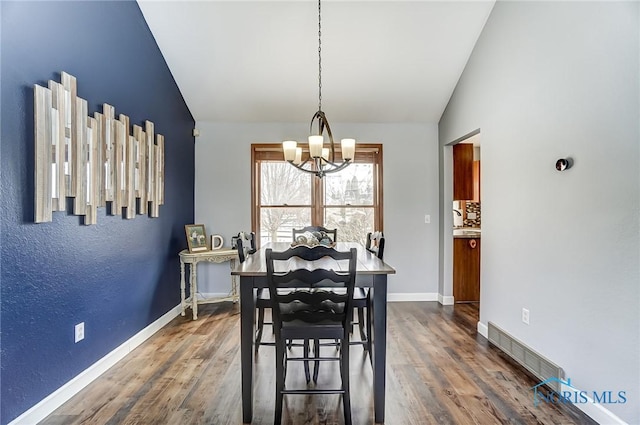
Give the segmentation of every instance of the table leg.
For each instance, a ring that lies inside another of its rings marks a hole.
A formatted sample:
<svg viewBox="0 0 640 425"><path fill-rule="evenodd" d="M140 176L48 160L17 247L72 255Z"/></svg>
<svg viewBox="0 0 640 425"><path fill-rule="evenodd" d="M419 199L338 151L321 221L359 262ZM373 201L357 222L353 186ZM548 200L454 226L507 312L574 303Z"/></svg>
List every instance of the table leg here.
<svg viewBox="0 0 640 425"><path fill-rule="evenodd" d="M252 419L253 373L253 353L254 317L255 311L254 288L254 278L249 276L240 276L240 302L241 324L241 368L242 390L242 407L243 423L251 423Z"/></svg>
<svg viewBox="0 0 640 425"><path fill-rule="evenodd" d="M197 320L197 308L198 310L197 303L197 262L191 263L190 272L191 270L190 277L191 290L192 306L193 320Z"/></svg>
<svg viewBox="0 0 640 425"><path fill-rule="evenodd" d="M185 299L185 265L183 261L181 259L180 264L180 268L181 278L180 282L181 294L181 316L185 316L186 304Z"/></svg>
<svg viewBox="0 0 640 425"><path fill-rule="evenodd" d="M386 339L387 317L387 275L373 275L373 281L374 283L372 288L373 292L373 331L374 335L373 342L373 367L374 403L375 423L384 423L385 413L386 362Z"/></svg>

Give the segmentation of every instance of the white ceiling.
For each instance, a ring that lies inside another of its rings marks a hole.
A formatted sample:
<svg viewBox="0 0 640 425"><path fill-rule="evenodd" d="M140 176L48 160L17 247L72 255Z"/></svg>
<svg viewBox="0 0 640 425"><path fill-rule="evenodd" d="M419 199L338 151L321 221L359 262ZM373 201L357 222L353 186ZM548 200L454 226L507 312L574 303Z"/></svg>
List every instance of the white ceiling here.
<svg viewBox="0 0 640 425"><path fill-rule="evenodd" d="M310 0L272 1L176 1L138 0L141 10L196 121L229 122L307 122L318 107L318 3ZM331 122L372 123L437 123L444 109L493 6L494 1L326 1L322 2L322 108Z"/></svg>

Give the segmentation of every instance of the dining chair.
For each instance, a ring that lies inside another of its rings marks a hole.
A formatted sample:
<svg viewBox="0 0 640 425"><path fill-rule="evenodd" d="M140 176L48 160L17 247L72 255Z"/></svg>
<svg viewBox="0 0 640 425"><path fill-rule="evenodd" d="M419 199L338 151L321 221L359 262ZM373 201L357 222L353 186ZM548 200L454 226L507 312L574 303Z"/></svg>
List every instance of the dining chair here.
<svg viewBox="0 0 640 425"><path fill-rule="evenodd" d="M355 322L358 326L360 337L360 341L352 341L352 344L358 344L362 345L369 356L370 362L372 359L371 354L372 346L370 336L372 333L372 323L373 317L371 307L372 305L369 288L357 287L355 291L354 300L354 306L357 316L357 322ZM384 236L382 232L368 232L365 249L370 252L376 255L379 259L383 259L385 240ZM365 308L366 310L366 321L365 318Z"/></svg>
<svg viewBox="0 0 640 425"><path fill-rule="evenodd" d="M333 242L337 242L337 229L329 229L325 227L321 226L307 226L300 229L292 228L292 242L297 242L297 237L306 233L310 233L314 235L318 240L319 243L325 235L330 238ZM319 369L316 364L314 371L314 382L317 381L317 377ZM316 341L314 349L319 349L320 344ZM294 345L292 341L289 341L288 348L290 348ZM333 345L337 346L338 342L331 344L324 344L327 345ZM308 365L309 364L305 363L305 368L308 369ZM308 342L304 342L306 348L307 348ZM307 382L309 379L307 376Z"/></svg>
<svg viewBox="0 0 640 425"><path fill-rule="evenodd" d="M260 345L274 345L274 343L264 342L262 340L264 325L272 325L272 322L264 322L265 313L265 309L270 307L270 301L268 289L264 288L258 288L256 296L256 303L257 317L255 341L254 342L256 353ZM236 238L239 262L242 263L245 261L247 256L256 252L255 233L253 232L248 233L244 232L239 232Z"/></svg>
<svg viewBox="0 0 640 425"><path fill-rule="evenodd" d="M256 251L255 232L246 233L248 232L239 232L237 236L235 237L237 246L239 260L242 264L245 260L247 255L255 253Z"/></svg>
<svg viewBox="0 0 640 425"><path fill-rule="evenodd" d="M283 395L304 394L342 394L344 419L346 425L351 425L349 381L349 338L353 308L353 295L355 286L357 251L354 247L347 252L339 251L323 246L310 247L298 246L282 252L275 252L270 248L265 251L267 275L276 341L276 400L274 424L279 425L282 421ZM288 361L314 361L317 366L322 361L339 361L340 365L341 384L339 388L321 389L314 387L290 389L286 386L286 366ZM287 340L301 339L307 342L329 339L339 341L338 356L320 357L319 347L314 347L314 354L311 358L307 349L301 357L288 357ZM311 267L314 261L326 262L323 268ZM338 266L346 261L349 268Z"/></svg>
<svg viewBox="0 0 640 425"><path fill-rule="evenodd" d="M374 232L370 232L367 234L366 249L371 252L375 254L378 258L383 259L385 243L385 239L383 233L379 231Z"/></svg>
<svg viewBox="0 0 640 425"><path fill-rule="evenodd" d="M295 242L298 236L307 232L313 233L317 232L324 233L331 238L333 242L337 242L337 229L328 229L322 226L307 226L301 229L292 229L292 241Z"/></svg>

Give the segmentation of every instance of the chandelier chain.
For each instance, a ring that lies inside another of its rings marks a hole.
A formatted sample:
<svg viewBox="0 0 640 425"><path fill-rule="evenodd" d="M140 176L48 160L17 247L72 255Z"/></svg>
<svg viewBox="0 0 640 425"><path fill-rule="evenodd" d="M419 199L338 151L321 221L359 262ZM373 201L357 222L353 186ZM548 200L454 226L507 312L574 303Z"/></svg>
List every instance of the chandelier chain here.
<svg viewBox="0 0 640 425"><path fill-rule="evenodd" d="M319 0L318 3L318 62L318 93L319 99L318 110L321 111L322 109L322 78L321 71L322 73L321 41L321 0Z"/></svg>
<svg viewBox="0 0 640 425"><path fill-rule="evenodd" d="M355 139L342 139L341 143L342 149L342 162L338 163L335 159L336 149L331 129L322 108L322 41L321 0L318 0L318 110L313 116L310 123L309 133L308 158L302 160L302 147L298 147L297 141L283 141L283 151L285 160L300 171L312 174L321 179L327 174L341 171L353 162L355 151ZM329 148L325 148L324 132L326 133L329 143ZM317 121L318 128L317 132L312 128Z"/></svg>

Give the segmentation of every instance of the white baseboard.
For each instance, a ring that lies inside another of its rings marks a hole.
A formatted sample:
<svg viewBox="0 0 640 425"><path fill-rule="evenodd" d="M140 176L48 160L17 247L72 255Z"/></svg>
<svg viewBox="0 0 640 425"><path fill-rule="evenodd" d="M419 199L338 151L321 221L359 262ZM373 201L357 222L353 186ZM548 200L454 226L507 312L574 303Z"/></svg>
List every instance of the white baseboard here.
<svg viewBox="0 0 640 425"><path fill-rule="evenodd" d="M65 384L12 421L7 425L30 425L38 423L96 379L146 340L176 317L181 313L181 306L177 305L165 314L109 353Z"/></svg>
<svg viewBox="0 0 640 425"><path fill-rule="evenodd" d="M598 403L595 403L593 399L585 395L588 401L585 403L573 403L573 405L600 424L615 425L627 425L629 424ZM571 393L577 389L561 384L561 391L565 392L566 391Z"/></svg>
<svg viewBox="0 0 640 425"><path fill-rule="evenodd" d="M438 293L388 293L387 298L388 302L395 302L418 301L438 301Z"/></svg>
<svg viewBox="0 0 640 425"><path fill-rule="evenodd" d="M438 300L441 305L453 305L454 303L454 297L452 296L443 296L442 294L438 294Z"/></svg>
<svg viewBox="0 0 640 425"><path fill-rule="evenodd" d="M488 326L483 323L479 321L477 323L477 332L485 338L488 339Z"/></svg>

